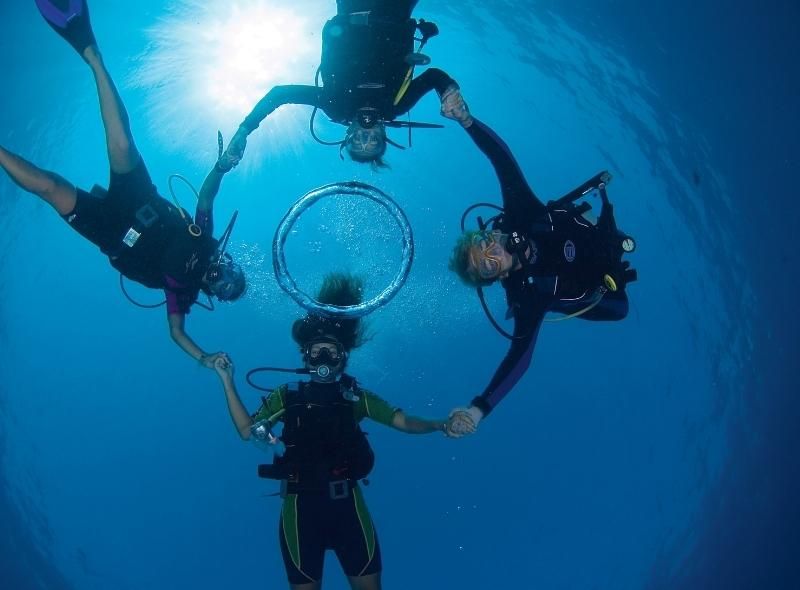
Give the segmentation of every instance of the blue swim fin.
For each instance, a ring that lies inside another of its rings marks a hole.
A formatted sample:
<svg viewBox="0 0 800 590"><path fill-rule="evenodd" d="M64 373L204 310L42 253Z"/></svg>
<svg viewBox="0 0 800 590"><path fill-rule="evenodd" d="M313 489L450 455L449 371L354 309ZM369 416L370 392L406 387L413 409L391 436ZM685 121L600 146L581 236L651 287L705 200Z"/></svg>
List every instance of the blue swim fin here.
<svg viewBox="0 0 800 590"><path fill-rule="evenodd" d="M52 28L70 44L81 55L88 46L97 44L91 26L89 12L86 0L35 0L37 7L44 18Z"/></svg>

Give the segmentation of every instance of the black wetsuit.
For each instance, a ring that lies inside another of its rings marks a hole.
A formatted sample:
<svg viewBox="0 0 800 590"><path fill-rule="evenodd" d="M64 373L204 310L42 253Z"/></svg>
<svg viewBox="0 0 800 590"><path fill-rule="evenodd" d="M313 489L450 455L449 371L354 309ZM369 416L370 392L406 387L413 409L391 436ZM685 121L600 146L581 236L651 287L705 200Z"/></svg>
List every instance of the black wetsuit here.
<svg viewBox="0 0 800 590"><path fill-rule="evenodd" d="M168 313L187 314L198 296L208 264L219 243L212 236L213 224L211 211L197 210L195 222L201 230L201 236L190 235L186 222L175 206L160 196L153 184L144 162L140 159L135 169L123 174L111 172L108 190L93 189L91 193L78 189L75 209L62 217L78 232L100 248L115 269L128 278L151 288L165 289ZM186 218L191 219L189 213L184 211Z"/></svg>
<svg viewBox="0 0 800 590"><path fill-rule="evenodd" d="M476 119L466 131L492 163L501 185L504 213L497 227L506 234L516 231L528 237L530 248L528 261L502 281L508 305L513 315L514 327L511 347L484 391L471 402L487 416L522 377L530 364L540 326L547 311L573 313L585 309L595 301L603 286L602 277L607 268L603 242L606 238L598 228L566 210L550 212L531 190L507 145L488 127ZM615 292L607 292L595 307L577 317L588 320L611 321L623 319L627 315L628 302L624 287Z"/></svg>
<svg viewBox="0 0 800 590"><path fill-rule="evenodd" d="M256 129L267 116L283 104L300 104L318 107L333 121L346 125L351 123L359 109L372 108L378 111L382 120L392 120L406 113L428 92L435 90L441 95L456 82L442 70L432 67L413 79L397 105L394 103L409 68L404 58L414 51L414 35L416 23L410 16L417 0L399 0L390 2L378 0L341 0L337 2L338 12L323 28L321 69L322 86L286 85L273 87L259 102L241 125L249 133Z"/></svg>

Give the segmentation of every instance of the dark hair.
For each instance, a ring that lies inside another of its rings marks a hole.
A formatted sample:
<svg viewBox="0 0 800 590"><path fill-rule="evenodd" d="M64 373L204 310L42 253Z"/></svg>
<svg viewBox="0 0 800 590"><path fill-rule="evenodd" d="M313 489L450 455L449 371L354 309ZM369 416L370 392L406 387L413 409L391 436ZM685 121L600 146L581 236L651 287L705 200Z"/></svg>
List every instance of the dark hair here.
<svg viewBox="0 0 800 590"><path fill-rule="evenodd" d="M352 153L348 148L347 153L351 160L360 163L368 163L374 171L379 171L382 169L387 169L391 167L387 164L383 157L386 151L386 143L384 147L380 154L376 156L369 156L359 153Z"/></svg>
<svg viewBox="0 0 800 590"><path fill-rule="evenodd" d="M345 350L349 351L362 345L365 340L364 328L360 318L338 318L309 313L304 317L295 321L292 327L292 336L296 343L302 348L310 341L321 338L330 337L341 343ZM320 303L339 306L347 306L360 304L363 300L363 286L364 282L362 278L348 273L330 273L324 277L323 282L317 294L317 299Z"/></svg>
<svg viewBox="0 0 800 590"><path fill-rule="evenodd" d="M473 245L474 237L481 232L475 230L471 230L463 233L458 239L453 249L449 263L449 269L457 274L463 283L471 287L488 286L494 283L497 279L484 279L473 269L470 263L469 253Z"/></svg>

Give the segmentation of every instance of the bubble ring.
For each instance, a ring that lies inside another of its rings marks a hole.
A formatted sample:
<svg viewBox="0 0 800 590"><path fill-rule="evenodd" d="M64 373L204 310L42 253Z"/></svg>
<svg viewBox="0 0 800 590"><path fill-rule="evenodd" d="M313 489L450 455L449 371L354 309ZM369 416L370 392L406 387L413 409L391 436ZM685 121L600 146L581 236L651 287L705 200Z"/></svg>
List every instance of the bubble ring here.
<svg viewBox="0 0 800 590"><path fill-rule="evenodd" d="M404 284L410 271L414 253L413 233L405 213L393 199L377 188L364 183L352 181L326 185L308 192L295 202L285 215L277 227L273 241L273 267L278 284L295 302L307 311L338 318L360 318L389 302ZM300 215L323 198L342 195L366 198L384 207L394 219L402 232L402 260L397 273L393 279L383 290L370 300L351 306L339 306L321 303L300 289L289 273L285 258L285 243L292 228Z"/></svg>

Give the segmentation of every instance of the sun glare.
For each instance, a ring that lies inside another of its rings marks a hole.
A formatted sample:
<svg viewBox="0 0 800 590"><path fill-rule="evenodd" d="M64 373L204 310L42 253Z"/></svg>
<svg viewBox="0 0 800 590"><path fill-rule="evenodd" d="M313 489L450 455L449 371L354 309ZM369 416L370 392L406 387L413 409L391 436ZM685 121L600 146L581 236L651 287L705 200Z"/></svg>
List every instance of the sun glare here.
<svg viewBox="0 0 800 590"><path fill-rule="evenodd" d="M275 0L245 0L229 3L218 3L196 0L182 0L147 33L149 44L130 80L130 85L147 90L148 111L153 132L174 143L182 143L181 137L191 141L208 126L232 130L273 85L286 83L311 84L319 61L320 46L319 31L326 17L320 13L316 18L305 11L302 15L288 3Z"/></svg>
<svg viewBox="0 0 800 590"><path fill-rule="evenodd" d="M209 23L201 43L215 50L201 66L201 78L206 81L206 90L210 99L221 108L233 109L240 113L249 109L274 83L289 82L304 61L308 62L311 55L319 52L318 38L312 37L305 20L290 10L267 5L258 5L233 10L223 22Z"/></svg>

